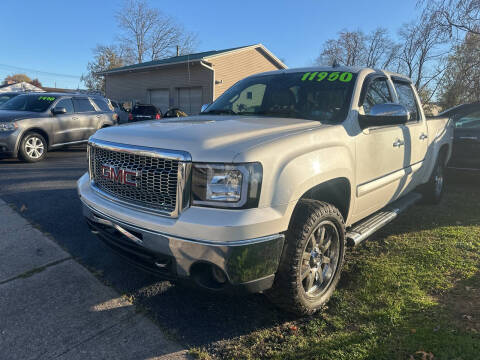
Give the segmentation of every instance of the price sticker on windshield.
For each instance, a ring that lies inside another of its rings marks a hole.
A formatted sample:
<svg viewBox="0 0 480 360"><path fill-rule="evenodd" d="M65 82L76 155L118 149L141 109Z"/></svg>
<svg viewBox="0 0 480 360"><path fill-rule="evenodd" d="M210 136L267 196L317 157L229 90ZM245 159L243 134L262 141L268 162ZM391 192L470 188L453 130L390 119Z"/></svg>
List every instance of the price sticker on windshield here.
<svg viewBox="0 0 480 360"><path fill-rule="evenodd" d="M37 99L39 100L50 101L54 101L55 99L55 97L41 96Z"/></svg>
<svg viewBox="0 0 480 360"><path fill-rule="evenodd" d="M316 81L318 82L327 81L331 82L338 81L346 83L351 81L353 77L353 74L349 72L328 72L322 71L324 72L308 72L302 75L301 81Z"/></svg>

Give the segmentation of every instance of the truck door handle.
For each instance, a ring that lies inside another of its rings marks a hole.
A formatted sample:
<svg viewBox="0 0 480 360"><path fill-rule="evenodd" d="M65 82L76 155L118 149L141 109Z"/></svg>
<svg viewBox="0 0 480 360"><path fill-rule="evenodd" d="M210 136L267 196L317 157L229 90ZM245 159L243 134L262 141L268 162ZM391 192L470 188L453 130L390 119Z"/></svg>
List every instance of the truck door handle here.
<svg viewBox="0 0 480 360"><path fill-rule="evenodd" d="M399 147L404 145L405 144L404 141L403 141L399 139L398 139L393 143L393 147Z"/></svg>
<svg viewBox="0 0 480 360"><path fill-rule="evenodd" d="M460 137L459 138L459 139L464 140L476 140L474 141L478 140L478 137L468 136L462 136Z"/></svg>
<svg viewBox="0 0 480 360"><path fill-rule="evenodd" d="M72 117L73 120L78 120L78 117Z"/></svg>
<svg viewBox="0 0 480 360"><path fill-rule="evenodd" d="M429 136L424 133L422 133L419 138L420 140L424 140L428 138L428 137Z"/></svg>

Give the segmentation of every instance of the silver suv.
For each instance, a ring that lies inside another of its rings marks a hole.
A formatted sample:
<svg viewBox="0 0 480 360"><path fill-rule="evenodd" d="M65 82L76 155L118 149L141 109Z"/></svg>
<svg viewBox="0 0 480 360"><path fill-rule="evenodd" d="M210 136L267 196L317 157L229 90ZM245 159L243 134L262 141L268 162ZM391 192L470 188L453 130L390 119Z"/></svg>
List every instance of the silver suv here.
<svg viewBox="0 0 480 360"><path fill-rule="evenodd" d="M45 159L47 150L67 145L86 142L91 135L101 128L118 124L118 116L103 98L91 97L81 94L49 93L30 93L28 94L18 95L0 106L0 156L5 157L15 157L28 162L36 162Z"/></svg>

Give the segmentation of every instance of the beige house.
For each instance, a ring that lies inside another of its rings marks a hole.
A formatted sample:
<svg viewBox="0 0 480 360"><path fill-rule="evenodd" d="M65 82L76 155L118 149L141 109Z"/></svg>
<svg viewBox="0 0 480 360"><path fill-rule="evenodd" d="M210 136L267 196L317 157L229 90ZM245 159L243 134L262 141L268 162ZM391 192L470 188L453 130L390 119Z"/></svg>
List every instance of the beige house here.
<svg viewBox="0 0 480 360"><path fill-rule="evenodd" d="M169 108L178 107L191 115L200 112L202 104L210 103L236 82L250 75L257 73L287 68L288 67L261 44L237 48L199 53L153 61L117 68L101 73L105 78L105 87L106 97L123 102L137 102L154 104L164 112Z"/></svg>

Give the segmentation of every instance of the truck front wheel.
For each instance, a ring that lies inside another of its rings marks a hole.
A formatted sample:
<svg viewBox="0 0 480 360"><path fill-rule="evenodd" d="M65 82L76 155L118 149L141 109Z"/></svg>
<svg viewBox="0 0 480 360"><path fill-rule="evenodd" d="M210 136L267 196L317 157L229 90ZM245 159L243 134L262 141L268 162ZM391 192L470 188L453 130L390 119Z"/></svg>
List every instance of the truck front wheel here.
<svg viewBox="0 0 480 360"><path fill-rule="evenodd" d="M271 300L285 310L301 315L307 315L312 314L328 301L338 283L344 260L345 244L345 229L343 217L336 207L324 202L309 199L300 201L295 210L288 230L286 234L286 242L281 261L273 287L267 294Z"/></svg>

